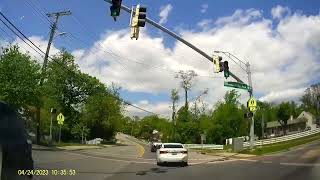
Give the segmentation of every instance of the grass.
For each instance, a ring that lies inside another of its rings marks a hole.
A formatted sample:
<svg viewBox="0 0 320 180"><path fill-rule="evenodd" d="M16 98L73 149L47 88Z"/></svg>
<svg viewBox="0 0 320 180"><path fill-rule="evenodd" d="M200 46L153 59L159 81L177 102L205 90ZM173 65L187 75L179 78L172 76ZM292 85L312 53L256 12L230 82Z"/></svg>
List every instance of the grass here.
<svg viewBox="0 0 320 180"><path fill-rule="evenodd" d="M259 155L268 154L281 151L286 151L290 150L290 148L305 144L320 139L320 133L318 134L317 134L301 138L284 142L277 143L268 145L264 145L261 147L257 146L257 148L252 150L246 150L239 152L242 153L248 154Z"/></svg>

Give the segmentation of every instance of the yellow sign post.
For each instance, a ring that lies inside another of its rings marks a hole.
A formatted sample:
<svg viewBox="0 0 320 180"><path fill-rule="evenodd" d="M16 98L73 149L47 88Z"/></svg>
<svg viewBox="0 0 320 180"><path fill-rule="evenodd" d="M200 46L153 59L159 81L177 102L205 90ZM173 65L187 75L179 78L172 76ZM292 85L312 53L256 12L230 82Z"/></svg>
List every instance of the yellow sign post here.
<svg viewBox="0 0 320 180"><path fill-rule="evenodd" d="M60 113L57 117L58 124L60 125L59 136L59 142L60 144L61 136L61 126L63 125L64 121L64 117L62 113Z"/></svg>
<svg viewBox="0 0 320 180"><path fill-rule="evenodd" d="M257 103L255 98L253 97L252 97L248 100L247 105L248 107L251 112L255 112L257 109Z"/></svg>

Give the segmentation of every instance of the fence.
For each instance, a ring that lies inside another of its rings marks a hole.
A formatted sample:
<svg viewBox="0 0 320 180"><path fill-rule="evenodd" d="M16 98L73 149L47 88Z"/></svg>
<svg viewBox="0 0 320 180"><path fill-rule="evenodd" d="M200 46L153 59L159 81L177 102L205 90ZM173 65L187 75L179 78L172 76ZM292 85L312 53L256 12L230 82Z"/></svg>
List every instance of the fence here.
<svg viewBox="0 0 320 180"><path fill-rule="evenodd" d="M223 145L207 144L202 144L204 145L198 144L184 144L185 147L189 149L194 149L198 148L201 149L199 148L210 149L219 150L223 150Z"/></svg>
<svg viewBox="0 0 320 180"><path fill-rule="evenodd" d="M317 129L302 132L300 133L293 134L279 137L267 139L262 140L254 141L254 146L259 145L264 145L277 143L287 141L296 139L312 135L319 133L320 133L320 128L315 128ZM244 142L243 145L245 148L250 146L250 142Z"/></svg>

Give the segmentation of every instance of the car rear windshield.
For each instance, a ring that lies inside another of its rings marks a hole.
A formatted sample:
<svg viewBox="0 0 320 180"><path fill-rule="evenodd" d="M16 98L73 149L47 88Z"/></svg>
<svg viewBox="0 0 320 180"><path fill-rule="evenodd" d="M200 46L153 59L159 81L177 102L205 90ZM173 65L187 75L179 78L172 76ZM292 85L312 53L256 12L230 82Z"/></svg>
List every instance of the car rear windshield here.
<svg viewBox="0 0 320 180"><path fill-rule="evenodd" d="M170 144L168 145L164 145L164 148L183 148L183 146L182 145Z"/></svg>

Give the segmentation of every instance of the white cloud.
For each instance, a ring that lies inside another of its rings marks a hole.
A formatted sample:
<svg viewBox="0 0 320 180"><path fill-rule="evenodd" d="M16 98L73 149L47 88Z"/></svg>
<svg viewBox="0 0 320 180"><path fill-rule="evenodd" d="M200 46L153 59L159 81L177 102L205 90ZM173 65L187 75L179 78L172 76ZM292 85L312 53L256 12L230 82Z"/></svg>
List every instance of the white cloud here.
<svg viewBox="0 0 320 180"><path fill-rule="evenodd" d="M276 102L292 100L297 100L303 95L306 88L300 88L296 89L288 89L281 91L274 92L274 91L271 92L264 96L258 99L261 101L272 102Z"/></svg>
<svg viewBox="0 0 320 180"><path fill-rule="evenodd" d="M231 16L218 18L216 21L208 19L198 23L202 27L201 31L180 28L180 33L183 38L194 44L212 56L214 50L222 50L230 52L241 59L251 63L254 94L261 94L261 99L266 101L297 100L304 88L320 76L320 15L309 16L299 13L294 13L274 24L272 19L268 19L263 16L261 11L254 9L236 10ZM179 87L179 81L174 77L173 71L192 69L202 75L223 77L223 73L213 74L213 64L180 42L176 42L171 49L165 47L162 37L152 37L142 29L138 42L129 38L129 29L107 32L94 46L89 49L78 52L78 61L81 69L88 73L97 77L107 84L114 82L130 92L143 92L155 94L165 93L169 95L170 89ZM209 94L203 98L211 107L222 98L227 89L223 86L224 78L197 77L190 97L209 87ZM153 101L143 101L136 103L149 110L170 115L170 102L163 102ZM246 82L247 78L245 72L229 59L230 70ZM247 92L241 91L243 95L240 101L245 102L248 97ZM180 95L183 101L183 95L181 91ZM139 112L131 108L130 111ZM224 55L224 60L229 60ZM120 55L120 58L112 54ZM104 47L102 51L100 45Z"/></svg>
<svg viewBox="0 0 320 180"><path fill-rule="evenodd" d="M274 19L279 19L283 18L283 17L286 13L290 13L290 9L287 7L285 7L278 5L277 6L272 8L271 10L271 14Z"/></svg>
<svg viewBox="0 0 320 180"><path fill-rule="evenodd" d="M18 44L22 52L28 53L36 60L41 64L43 63L44 54L42 53L43 52L45 53L46 51L48 41L42 37L38 36L30 36L32 37L28 37L38 48L42 50L43 51L41 52L40 51L36 48L30 43L29 44L40 53L35 52L31 47L30 47L20 39L18 38L11 43L15 44ZM52 43L51 46L49 54L51 57L56 54L60 51L59 49L55 47L54 43Z"/></svg>
<svg viewBox="0 0 320 180"><path fill-rule="evenodd" d="M172 8L173 8L171 4L167 4L167 5L160 7L160 14L159 12L160 19L159 23L162 24L166 23L168 19L169 13L171 12Z"/></svg>
<svg viewBox="0 0 320 180"><path fill-rule="evenodd" d="M262 16L262 12L259 10L251 8L251 9L244 10L240 9L236 10L232 16L223 17L219 18L216 22L217 25L225 26L226 25L232 25L236 26L247 25L251 23L253 21L261 18Z"/></svg>
<svg viewBox="0 0 320 180"><path fill-rule="evenodd" d="M209 6L207 5L209 4L203 4L202 3L200 12L202 13L206 13Z"/></svg>
<svg viewBox="0 0 320 180"><path fill-rule="evenodd" d="M209 26L210 28L210 23L211 25L214 21L211 19L205 19L201 20L201 21L197 23L198 26L204 29L208 28Z"/></svg>

